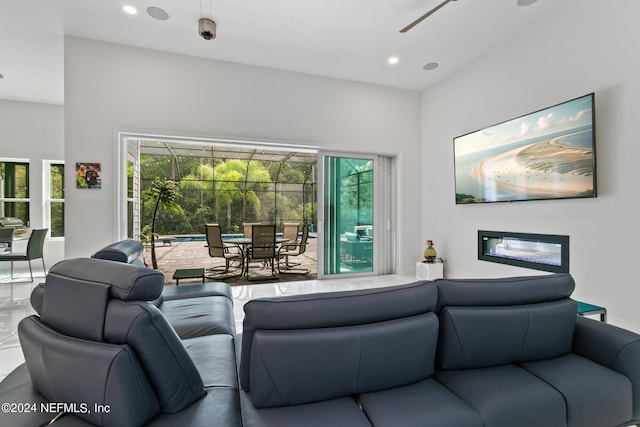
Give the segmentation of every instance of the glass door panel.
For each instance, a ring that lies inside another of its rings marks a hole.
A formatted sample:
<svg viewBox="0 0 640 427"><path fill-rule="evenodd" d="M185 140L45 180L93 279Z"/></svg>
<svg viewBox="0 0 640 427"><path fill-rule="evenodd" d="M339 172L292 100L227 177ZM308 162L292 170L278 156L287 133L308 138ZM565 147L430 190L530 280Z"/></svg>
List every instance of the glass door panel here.
<svg viewBox="0 0 640 427"><path fill-rule="evenodd" d="M324 215L323 246L323 275L370 273L374 273L374 253L374 158L329 156L324 157L324 188L323 211Z"/></svg>

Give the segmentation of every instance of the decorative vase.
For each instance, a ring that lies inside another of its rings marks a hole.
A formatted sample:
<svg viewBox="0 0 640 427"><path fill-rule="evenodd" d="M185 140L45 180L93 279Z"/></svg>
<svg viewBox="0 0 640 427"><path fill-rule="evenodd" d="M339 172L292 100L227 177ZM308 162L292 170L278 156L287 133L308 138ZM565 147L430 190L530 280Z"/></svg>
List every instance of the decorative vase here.
<svg viewBox="0 0 640 427"><path fill-rule="evenodd" d="M431 263L435 262L435 261L437 254L435 249L433 246L433 242L432 240L428 240L426 241L427 245L426 249L424 251L424 257L426 261L427 262Z"/></svg>

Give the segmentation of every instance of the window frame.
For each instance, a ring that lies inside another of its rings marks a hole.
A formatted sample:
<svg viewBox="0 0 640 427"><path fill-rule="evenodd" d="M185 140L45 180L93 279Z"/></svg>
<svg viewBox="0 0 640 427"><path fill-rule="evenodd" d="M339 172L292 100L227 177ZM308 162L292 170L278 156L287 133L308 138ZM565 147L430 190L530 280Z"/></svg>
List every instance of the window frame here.
<svg viewBox="0 0 640 427"><path fill-rule="evenodd" d="M52 226L51 228L51 203L63 203L63 210L64 208L65 198L60 199L51 197L51 167L57 165L65 166L65 160L43 160L43 221L44 225L48 230L47 235L47 239L54 240L65 240L65 235L53 237L51 235ZM63 177L63 185L64 187L64 175ZM64 194L65 189L63 186L63 192Z"/></svg>
<svg viewBox="0 0 640 427"><path fill-rule="evenodd" d="M29 227L31 222L31 180L29 175L28 177L28 185L29 185L27 193L29 194L29 198L18 198L6 197L0 196L0 204L7 202L12 203L25 203L25 202L29 204L29 217L24 227ZM23 163L28 165L28 174L31 175L31 163L30 159L24 158L20 158L0 157L0 163Z"/></svg>

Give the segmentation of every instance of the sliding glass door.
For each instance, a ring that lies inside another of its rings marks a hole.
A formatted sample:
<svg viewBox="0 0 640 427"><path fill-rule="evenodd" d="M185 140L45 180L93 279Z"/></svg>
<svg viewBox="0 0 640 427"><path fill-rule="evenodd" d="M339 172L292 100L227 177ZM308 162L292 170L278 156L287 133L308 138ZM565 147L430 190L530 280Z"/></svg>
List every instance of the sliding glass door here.
<svg viewBox="0 0 640 427"><path fill-rule="evenodd" d="M380 204L382 193L390 193L390 180L382 177L379 170L380 160L385 159L378 156L345 155L321 153L320 157L322 190L319 195L321 221L319 253L319 276L326 276L350 274L365 275L388 273L393 267L389 265L394 245L389 243L391 236L391 202L386 207ZM383 267L380 263L380 259L386 260Z"/></svg>

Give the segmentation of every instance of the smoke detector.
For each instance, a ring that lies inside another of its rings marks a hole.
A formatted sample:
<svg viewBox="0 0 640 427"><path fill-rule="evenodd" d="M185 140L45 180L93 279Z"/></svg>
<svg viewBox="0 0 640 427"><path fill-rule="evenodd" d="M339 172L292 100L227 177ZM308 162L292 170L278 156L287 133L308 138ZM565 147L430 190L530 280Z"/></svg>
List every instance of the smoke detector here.
<svg viewBox="0 0 640 427"><path fill-rule="evenodd" d="M200 36L206 40L210 40L216 38L216 24L213 20L206 18L201 18L198 22L198 31Z"/></svg>

